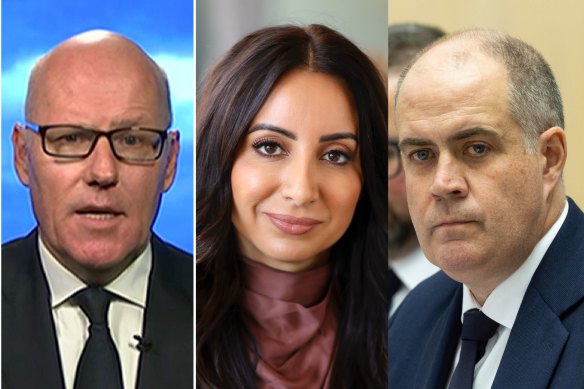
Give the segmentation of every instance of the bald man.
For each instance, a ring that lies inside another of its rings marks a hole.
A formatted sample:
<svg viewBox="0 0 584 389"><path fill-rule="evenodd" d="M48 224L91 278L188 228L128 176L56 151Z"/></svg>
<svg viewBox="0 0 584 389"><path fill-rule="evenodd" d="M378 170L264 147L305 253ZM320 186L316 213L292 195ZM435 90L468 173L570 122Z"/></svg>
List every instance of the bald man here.
<svg viewBox="0 0 584 389"><path fill-rule="evenodd" d="M395 108L396 124L406 180L407 199L412 220L422 248L428 259L442 270L413 290L391 319L389 330L389 387L402 389L447 388L451 389L584 388L584 214L572 200L566 197L562 176L567 154L562 103L559 90L549 65L535 49L520 40L489 30L470 30L448 36L427 48L400 77Z"/></svg>
<svg viewBox="0 0 584 389"><path fill-rule="evenodd" d="M68 39L39 60L31 72L25 110L25 120L15 125L12 136L15 168L20 181L29 189L37 226L28 236L2 246L2 388L193 388L192 360L192 255L164 243L151 230L163 193L171 187L176 171L179 142L178 132L169 131L171 112L167 78L162 69L137 45L123 36L107 31L90 31Z"/></svg>

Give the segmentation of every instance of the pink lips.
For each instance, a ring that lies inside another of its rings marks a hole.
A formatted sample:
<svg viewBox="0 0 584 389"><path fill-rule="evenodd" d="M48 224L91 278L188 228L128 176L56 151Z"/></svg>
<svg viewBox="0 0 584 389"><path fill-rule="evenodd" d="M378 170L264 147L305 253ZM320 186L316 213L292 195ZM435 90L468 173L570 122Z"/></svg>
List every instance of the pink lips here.
<svg viewBox="0 0 584 389"><path fill-rule="evenodd" d="M280 230L285 233L293 235L301 235L306 233L322 222L318 220L310 218L300 218L289 215L276 214L266 213L271 222Z"/></svg>

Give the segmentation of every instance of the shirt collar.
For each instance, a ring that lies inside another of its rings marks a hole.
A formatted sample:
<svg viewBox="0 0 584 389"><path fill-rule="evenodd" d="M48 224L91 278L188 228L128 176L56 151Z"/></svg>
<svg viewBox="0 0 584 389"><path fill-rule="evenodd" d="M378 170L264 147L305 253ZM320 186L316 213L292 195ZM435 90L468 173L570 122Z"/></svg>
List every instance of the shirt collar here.
<svg viewBox="0 0 584 389"><path fill-rule="evenodd" d="M422 249L419 247L406 255L398 259L393 259L389 261L390 268L395 272L397 276L408 290L411 290L421 282L435 273L440 269L431 263L424 255Z"/></svg>
<svg viewBox="0 0 584 389"><path fill-rule="evenodd" d="M463 285L462 317L469 309L481 309L485 315L505 327L511 329L516 318L528 286L533 276L549 247L555 238L567 216L569 206L566 200L564 208L560 216L538 243L537 243L529 256L519 268L493 290L486 300L484 305L481 307L472 294L467 286Z"/></svg>
<svg viewBox="0 0 584 389"><path fill-rule="evenodd" d="M138 256L119 276L104 287L107 290L123 298L127 301L139 306L145 309L148 287L148 280L152 265L152 254L151 243L148 243L146 247ZM51 307L54 308L64 303L74 294L87 286L84 282L61 264L52 254L44 244L39 233L38 244L40 254L41 264L47 279L51 297Z"/></svg>

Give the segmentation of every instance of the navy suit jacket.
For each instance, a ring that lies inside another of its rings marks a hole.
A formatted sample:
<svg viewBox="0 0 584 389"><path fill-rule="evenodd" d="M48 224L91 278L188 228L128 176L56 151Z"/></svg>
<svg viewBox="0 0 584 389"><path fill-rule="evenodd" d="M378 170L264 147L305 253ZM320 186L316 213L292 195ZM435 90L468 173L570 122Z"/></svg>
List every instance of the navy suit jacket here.
<svg viewBox="0 0 584 389"><path fill-rule="evenodd" d="M560 389L584 389L584 213L569 199L569 210L566 220L544 256L529 285L524 297L493 383L492 389L516 389L520 388L537 389L551 388ZM411 292L390 321L388 342L389 364L389 389L422 389L437 388L444 389L452 366L461 328L462 285L440 272L421 284Z"/></svg>
<svg viewBox="0 0 584 389"><path fill-rule="evenodd" d="M25 238L8 243L2 247L2 389L38 389L42 388L59 389L64 388L60 358L51 311L48 284L41 266L35 230ZM153 259L143 326L143 338L151 346L141 353L136 388L143 389L189 389L193 388L193 257L161 241L155 235L152 239Z"/></svg>

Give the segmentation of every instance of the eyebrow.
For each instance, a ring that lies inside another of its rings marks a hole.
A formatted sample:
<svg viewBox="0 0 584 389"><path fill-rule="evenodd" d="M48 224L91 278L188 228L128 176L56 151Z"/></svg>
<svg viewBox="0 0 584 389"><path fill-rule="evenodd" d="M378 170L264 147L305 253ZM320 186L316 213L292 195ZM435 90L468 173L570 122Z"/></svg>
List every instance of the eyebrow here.
<svg viewBox="0 0 584 389"><path fill-rule="evenodd" d="M463 130L454 134L447 139L450 141L457 141L480 135L484 136L493 137L497 137L500 135L495 131L484 127L475 127Z"/></svg>
<svg viewBox="0 0 584 389"><path fill-rule="evenodd" d="M135 117L126 118L115 120L110 123L111 128L115 128L146 127L143 125L140 123L146 123L150 120L144 115L139 115Z"/></svg>
<svg viewBox="0 0 584 389"><path fill-rule="evenodd" d="M141 121L141 118L136 118L134 119L125 119L115 120L110 123L110 124L112 128L119 127L130 127L134 126Z"/></svg>
<svg viewBox="0 0 584 389"><path fill-rule="evenodd" d="M459 141L473 137L481 135L491 137L499 137L499 134L493 130L483 127L474 127L460 131L448 137L447 140L448 143ZM431 141L419 138L410 137L402 139L399 143L399 148L410 146L423 146L434 145L435 143Z"/></svg>
<svg viewBox="0 0 584 389"><path fill-rule="evenodd" d="M263 130L273 131L293 140L297 140L297 136L293 132L271 124L264 123L260 123L255 125L249 129L248 134L256 131ZM358 143L357 137L355 134L347 132L346 133L336 133L324 135L319 138L319 142L325 142L337 140L342 139L351 139Z"/></svg>
<svg viewBox="0 0 584 389"><path fill-rule="evenodd" d="M333 133L335 134L324 135L319 138L319 141L322 142L332 141L342 139L351 139L358 143L357 137L355 134L351 133Z"/></svg>
<svg viewBox="0 0 584 389"><path fill-rule="evenodd" d="M265 123L260 123L255 125L248 130L248 134L256 131L263 130L273 131L293 140L297 140L297 136L293 133L292 132L277 126Z"/></svg>

